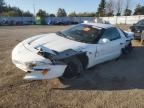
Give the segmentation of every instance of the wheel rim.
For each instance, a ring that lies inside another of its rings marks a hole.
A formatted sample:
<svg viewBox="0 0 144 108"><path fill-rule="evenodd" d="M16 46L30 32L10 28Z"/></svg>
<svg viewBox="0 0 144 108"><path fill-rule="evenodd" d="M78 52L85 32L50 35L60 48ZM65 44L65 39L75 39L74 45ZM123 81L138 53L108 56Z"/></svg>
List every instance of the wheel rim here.
<svg viewBox="0 0 144 108"><path fill-rule="evenodd" d="M70 79L78 76L79 75L78 71L79 71L76 65L72 63L69 63L67 67L63 76L65 78L69 78Z"/></svg>

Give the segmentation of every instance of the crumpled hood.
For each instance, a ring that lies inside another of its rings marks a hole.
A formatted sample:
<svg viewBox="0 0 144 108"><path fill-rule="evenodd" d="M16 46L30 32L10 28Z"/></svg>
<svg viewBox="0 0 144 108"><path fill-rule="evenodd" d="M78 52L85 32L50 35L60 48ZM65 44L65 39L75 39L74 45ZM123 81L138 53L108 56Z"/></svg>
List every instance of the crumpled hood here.
<svg viewBox="0 0 144 108"><path fill-rule="evenodd" d="M56 35L58 34L52 33L51 34L47 34L35 36L27 39L25 40L24 40L23 44L24 42L24 46L28 46L28 45L36 49L40 49L41 48L45 50L45 51L48 50L53 50L59 52L61 52L68 49L72 49L77 50L81 48L83 48L88 44L84 43L83 43L67 39L63 37Z"/></svg>

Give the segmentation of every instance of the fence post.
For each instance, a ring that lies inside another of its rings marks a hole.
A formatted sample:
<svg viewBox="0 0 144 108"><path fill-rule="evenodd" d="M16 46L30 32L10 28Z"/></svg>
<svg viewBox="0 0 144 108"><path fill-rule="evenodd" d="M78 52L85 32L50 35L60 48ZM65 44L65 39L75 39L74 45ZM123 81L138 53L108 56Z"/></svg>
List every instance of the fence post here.
<svg viewBox="0 0 144 108"><path fill-rule="evenodd" d="M125 24L127 24L127 16L125 16Z"/></svg>
<svg viewBox="0 0 144 108"><path fill-rule="evenodd" d="M116 16L116 26L117 24L117 17L119 16Z"/></svg>

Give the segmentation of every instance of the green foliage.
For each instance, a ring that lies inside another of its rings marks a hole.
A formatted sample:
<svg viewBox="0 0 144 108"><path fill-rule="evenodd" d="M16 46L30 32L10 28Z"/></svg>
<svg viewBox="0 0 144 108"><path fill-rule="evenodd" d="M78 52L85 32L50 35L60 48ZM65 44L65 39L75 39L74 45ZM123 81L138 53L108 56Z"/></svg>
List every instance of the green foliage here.
<svg viewBox="0 0 144 108"><path fill-rule="evenodd" d="M40 8L36 15L42 18L46 16L47 16L47 15L46 11L45 11L41 9Z"/></svg>
<svg viewBox="0 0 144 108"><path fill-rule="evenodd" d="M66 17L67 15L66 11L64 10L66 9L59 8L57 12L57 17Z"/></svg>
<svg viewBox="0 0 144 108"><path fill-rule="evenodd" d="M11 10L13 11L3 12L2 15L5 16L19 16L19 13L18 12Z"/></svg>
<svg viewBox="0 0 144 108"><path fill-rule="evenodd" d="M33 16L33 14L32 14L28 11L24 12L20 9L16 7L12 7L9 5L7 6L4 1L5 0L0 0L0 15L3 16Z"/></svg>
<svg viewBox="0 0 144 108"><path fill-rule="evenodd" d="M0 0L0 13L2 13L4 8L5 4L4 0Z"/></svg>
<svg viewBox="0 0 144 108"><path fill-rule="evenodd" d="M89 13L87 12L79 13L73 12L71 13L67 16L72 17L95 17L96 15L97 14L93 12Z"/></svg>
<svg viewBox="0 0 144 108"><path fill-rule="evenodd" d="M77 17L77 15L75 11L71 13L67 16L72 17Z"/></svg>
<svg viewBox="0 0 144 108"><path fill-rule="evenodd" d="M125 9L124 12L125 17L126 16L130 16L132 14L132 10L128 9Z"/></svg>
<svg viewBox="0 0 144 108"><path fill-rule="evenodd" d="M98 8L98 13L100 17L104 17L105 15L106 4L106 0L101 0L101 1Z"/></svg>
<svg viewBox="0 0 144 108"><path fill-rule="evenodd" d="M121 13L119 12L115 14L117 15L115 16L121 16Z"/></svg>
<svg viewBox="0 0 144 108"><path fill-rule="evenodd" d="M56 17L55 14L50 14L49 17Z"/></svg>
<svg viewBox="0 0 144 108"><path fill-rule="evenodd" d="M144 6L143 6L139 4L138 4L135 9L134 14L135 15L144 15Z"/></svg>
<svg viewBox="0 0 144 108"><path fill-rule="evenodd" d="M32 17L34 15L28 11L25 12L23 12L23 16Z"/></svg>
<svg viewBox="0 0 144 108"><path fill-rule="evenodd" d="M5 4L4 0L0 0L0 6L4 6Z"/></svg>

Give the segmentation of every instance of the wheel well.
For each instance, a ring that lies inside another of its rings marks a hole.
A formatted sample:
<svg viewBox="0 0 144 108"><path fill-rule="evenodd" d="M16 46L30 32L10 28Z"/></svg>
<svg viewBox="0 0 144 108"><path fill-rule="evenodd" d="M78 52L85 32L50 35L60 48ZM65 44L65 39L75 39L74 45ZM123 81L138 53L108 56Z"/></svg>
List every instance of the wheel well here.
<svg viewBox="0 0 144 108"><path fill-rule="evenodd" d="M86 69L86 68L88 64L88 58L86 54L87 53L83 53L79 55L77 55L77 57L80 61L82 64L84 69Z"/></svg>

